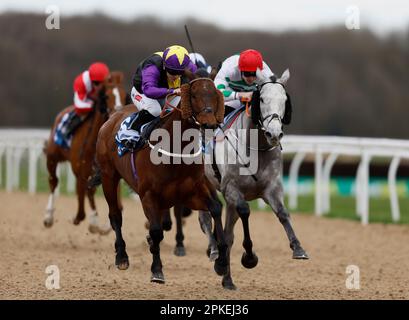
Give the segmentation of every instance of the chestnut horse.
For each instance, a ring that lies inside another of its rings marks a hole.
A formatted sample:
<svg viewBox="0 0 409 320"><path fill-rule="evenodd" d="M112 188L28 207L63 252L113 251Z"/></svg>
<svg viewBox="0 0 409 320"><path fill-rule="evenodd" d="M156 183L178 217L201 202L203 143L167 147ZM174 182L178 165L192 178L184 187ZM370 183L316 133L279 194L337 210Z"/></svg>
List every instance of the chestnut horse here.
<svg viewBox="0 0 409 320"><path fill-rule="evenodd" d="M56 118L48 140L45 145L44 150L47 161L47 167L49 174L49 180L50 194L44 220L44 226L49 227L53 226L55 208L54 207L55 190L58 184L58 178L56 174L56 170L58 163L65 161L69 161L73 172L76 178L76 189L78 200L78 211L73 222L76 226L85 219L84 200L86 192L87 194L92 211L89 228L90 232L105 234L111 230L104 230L99 227L97 213L94 198L96 188L87 189L87 181L92 174L95 154L96 142L99 129L108 118L111 113L125 105L128 98L123 86L123 72L111 72L110 76L106 80L93 110L84 121L76 130L72 138L71 147L68 149L61 147L54 142L54 137L56 129L62 118L65 114L74 110L74 106L70 106L61 111Z"/></svg>
<svg viewBox="0 0 409 320"><path fill-rule="evenodd" d="M122 210L118 197L118 187L121 177L139 195L145 215L149 223L149 234L147 238L153 260L151 267L151 282L165 283L160 255L160 243L163 238L163 220L170 208L176 205L183 205L196 210L209 210L215 223L219 256L214 265L214 269L218 275L223 275L227 272L226 245L221 219L222 205L213 186L205 176L203 161L192 163L180 159L188 154L175 154L174 142L176 135L174 129L176 124L180 125L181 134L190 129L214 128L223 121L224 109L224 102L223 95L218 91L210 78L198 78L190 72L186 72L186 76L191 80L189 84L183 84L181 88L181 99L180 108L174 108L173 112L160 119L159 126L162 130L169 133L171 144L166 151L170 156L170 163L158 163L154 161L152 155L154 151L152 142L136 153L129 152L121 157L118 156L114 137L124 119L136 110L134 105L127 106L121 111L115 113L102 127L98 135L96 156L100 171L104 194L109 207L109 219L116 236L115 246L116 252L115 264L121 271L129 268L129 260L126 251L126 245L122 235ZM181 151L189 142L181 142ZM174 161L178 156L180 161Z"/></svg>

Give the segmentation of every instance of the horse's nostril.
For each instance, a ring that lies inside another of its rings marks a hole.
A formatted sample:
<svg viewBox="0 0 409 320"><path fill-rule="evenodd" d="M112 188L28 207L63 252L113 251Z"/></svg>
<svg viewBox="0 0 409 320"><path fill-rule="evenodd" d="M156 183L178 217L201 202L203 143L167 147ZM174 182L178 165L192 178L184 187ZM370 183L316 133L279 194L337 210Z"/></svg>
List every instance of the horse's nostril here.
<svg viewBox="0 0 409 320"><path fill-rule="evenodd" d="M281 140L283 138L284 134L282 133L279 134L279 139Z"/></svg>
<svg viewBox="0 0 409 320"><path fill-rule="evenodd" d="M272 138L272 134L270 132L266 131L265 134L266 137L268 138Z"/></svg>

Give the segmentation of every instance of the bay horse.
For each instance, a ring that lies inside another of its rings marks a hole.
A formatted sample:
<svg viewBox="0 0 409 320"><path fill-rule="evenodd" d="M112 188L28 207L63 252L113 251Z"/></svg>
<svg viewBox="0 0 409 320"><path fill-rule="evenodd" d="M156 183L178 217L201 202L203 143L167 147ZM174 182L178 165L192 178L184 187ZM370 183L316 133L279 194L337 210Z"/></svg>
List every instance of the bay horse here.
<svg viewBox="0 0 409 320"><path fill-rule="evenodd" d="M46 156L47 168L49 175L48 182L49 180L50 193L43 223L48 228L52 226L54 221L54 213L55 209L54 205L55 191L59 181L56 172L58 163L65 161L69 161L73 172L76 178L76 190L78 201L78 210L73 222L77 226L85 217L84 200L86 192L92 211L90 218L89 231L93 233L107 234L111 229L105 230L99 227L97 212L94 199L96 188L87 188L87 181L93 172L93 168L98 131L103 124L114 111L120 108L130 100L123 87L123 73L118 71L113 71L105 81L94 108L81 125L74 132L70 148L64 148L58 145L54 141L54 136L58 125L64 115L74 110L74 106L70 106L61 111L57 116L43 150Z"/></svg>
<svg viewBox="0 0 409 320"><path fill-rule="evenodd" d="M163 219L168 213L170 208L176 205L182 205L197 210L205 210L210 212L215 224L219 256L213 265L217 275L223 275L227 272L226 245L221 219L222 205L217 195L215 187L211 184L205 175L203 162L188 163L184 161L172 161L177 157L181 157L185 154L175 154L185 147L188 142L182 141L180 150L175 149L174 140L176 135L174 128L175 123L180 125L181 134L193 129L213 128L223 121L224 109L224 99L222 93L218 91L210 78L199 78L187 70L184 75L191 81L181 86L181 97L180 108L174 108L173 112L160 119L159 124L160 129L169 133L171 142L166 151L170 153L171 163L157 163L153 161L151 148L146 146L136 153L130 151L119 158L114 137L124 119L137 110L133 104L125 107L122 111L116 112L102 127L98 135L96 156L100 171L104 194L109 207L109 219L116 236L115 247L116 252L115 263L118 269L123 270L129 268L129 260L126 251L126 245L122 235L122 210L118 196L118 187L121 177L139 195L145 215L148 221L149 231L147 238L152 256L151 273L151 282L165 283L160 255L160 243L163 238Z"/></svg>
<svg viewBox="0 0 409 320"><path fill-rule="evenodd" d="M176 224L176 236L175 234L176 245L173 252L177 256L185 256L186 252L183 241L184 241L183 227L184 223L184 219L192 214L192 210L188 208L181 205L175 205L174 209L174 213ZM204 233L209 234L209 245L207 250L207 254L210 260L210 261L214 261L218 258L218 253L217 244L210 230L207 230L208 224L204 224L199 220L202 229ZM198 68L195 74L197 76L214 80L218 72L219 68L212 67L210 72L205 68ZM170 209L164 211L162 225L164 230L167 231L171 230L172 224ZM149 223L147 220L144 227L149 230Z"/></svg>

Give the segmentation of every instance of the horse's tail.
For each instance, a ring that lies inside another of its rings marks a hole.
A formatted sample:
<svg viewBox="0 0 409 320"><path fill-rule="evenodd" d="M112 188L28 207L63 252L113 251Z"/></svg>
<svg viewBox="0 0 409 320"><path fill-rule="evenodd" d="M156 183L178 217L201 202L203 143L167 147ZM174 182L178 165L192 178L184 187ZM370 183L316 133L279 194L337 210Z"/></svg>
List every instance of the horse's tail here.
<svg viewBox="0 0 409 320"><path fill-rule="evenodd" d="M89 178L88 183L88 188L91 189L96 187L102 184L101 173L100 168L97 166L95 166L94 174Z"/></svg>

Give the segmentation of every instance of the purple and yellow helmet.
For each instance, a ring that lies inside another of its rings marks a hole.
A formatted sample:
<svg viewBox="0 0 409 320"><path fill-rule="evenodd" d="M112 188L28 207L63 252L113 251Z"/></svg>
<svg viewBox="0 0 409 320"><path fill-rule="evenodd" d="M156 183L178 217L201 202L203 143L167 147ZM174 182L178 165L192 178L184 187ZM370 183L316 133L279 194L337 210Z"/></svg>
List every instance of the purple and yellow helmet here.
<svg viewBox="0 0 409 320"><path fill-rule="evenodd" d="M164 52L163 53L163 60L165 69L175 72L183 72L185 68L189 65L190 61L189 53L188 52L184 47L177 45L173 45L167 48L166 48Z"/></svg>

